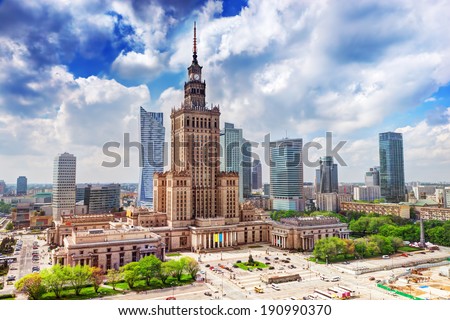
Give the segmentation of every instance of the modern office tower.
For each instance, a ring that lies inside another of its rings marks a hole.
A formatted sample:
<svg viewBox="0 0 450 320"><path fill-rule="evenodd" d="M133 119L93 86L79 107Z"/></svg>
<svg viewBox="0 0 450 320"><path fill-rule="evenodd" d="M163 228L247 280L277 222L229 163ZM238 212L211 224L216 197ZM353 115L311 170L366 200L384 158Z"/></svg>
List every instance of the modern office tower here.
<svg viewBox="0 0 450 320"><path fill-rule="evenodd" d="M325 156L320 158L319 181L319 193L338 193L338 173L337 164L333 164L333 158L329 156ZM316 173L317 176L317 170Z"/></svg>
<svg viewBox="0 0 450 320"><path fill-rule="evenodd" d="M94 185L88 184L83 186L77 186L77 199L81 199L81 195L85 205L89 206L87 212L90 214L116 212L120 207L120 184L106 184Z"/></svg>
<svg viewBox="0 0 450 320"><path fill-rule="evenodd" d="M53 219L56 221L60 221L61 216L74 214L76 195L76 157L73 155L68 153L64 153L54 157L53 180L53 194L52 203Z"/></svg>
<svg viewBox="0 0 450 320"><path fill-rule="evenodd" d="M220 141L221 159L220 170L224 172L235 172L239 174L239 201L243 202L245 198L251 195L251 190L248 189L250 181L248 175L251 171L251 148L250 144L243 139L242 129L235 128L234 124L225 122L224 127L220 135ZM246 192L244 196L244 188ZM245 159L243 158L245 153ZM244 179L246 183L244 185Z"/></svg>
<svg viewBox="0 0 450 320"><path fill-rule="evenodd" d="M372 167L374 168L370 168L365 174L365 185L368 186L378 186L380 185L379 172L379 167Z"/></svg>
<svg viewBox="0 0 450 320"><path fill-rule="evenodd" d="M255 159L253 162L252 177L252 189L261 189L262 187L262 166L260 160Z"/></svg>
<svg viewBox="0 0 450 320"><path fill-rule="evenodd" d="M163 113L157 112L148 112L142 107L140 107L140 140L142 147L141 161L138 196L138 205L151 208L153 207L153 176L155 172L164 172L164 147L165 129L163 125Z"/></svg>
<svg viewBox="0 0 450 320"><path fill-rule="evenodd" d="M357 186L355 187L354 188L354 194L353 196L354 200L371 201L378 199L382 198L381 197L380 187L378 186Z"/></svg>
<svg viewBox="0 0 450 320"><path fill-rule="evenodd" d="M20 176L17 178L16 195L20 196L21 195L26 195L27 193L27 178L24 176Z"/></svg>
<svg viewBox="0 0 450 320"><path fill-rule="evenodd" d="M243 169L242 170L243 175L242 179L243 191L243 197L244 199L248 199L252 194L252 160L251 143L247 140L243 139L242 150L242 165Z"/></svg>
<svg viewBox="0 0 450 320"><path fill-rule="evenodd" d="M387 202L393 202L397 203L405 200L405 189L404 168L403 145L402 133L391 132L379 133L379 146L380 168L380 178L381 196L386 199Z"/></svg>
<svg viewBox="0 0 450 320"><path fill-rule="evenodd" d="M273 210L293 210L304 211L303 182L302 144L302 139L284 139L279 141L270 142L270 196L273 201Z"/></svg>
<svg viewBox="0 0 450 320"><path fill-rule="evenodd" d="M270 184L265 183L263 186L263 191L265 196L269 196L270 198Z"/></svg>
<svg viewBox="0 0 450 320"><path fill-rule="evenodd" d="M427 199L427 196L435 195L436 191L436 186L430 185L421 186L423 185L412 186L412 190L414 194L414 196L417 200L422 199Z"/></svg>
<svg viewBox="0 0 450 320"><path fill-rule="evenodd" d="M7 193L6 192L6 182L5 184L4 180L0 180L0 195L3 194Z"/></svg>

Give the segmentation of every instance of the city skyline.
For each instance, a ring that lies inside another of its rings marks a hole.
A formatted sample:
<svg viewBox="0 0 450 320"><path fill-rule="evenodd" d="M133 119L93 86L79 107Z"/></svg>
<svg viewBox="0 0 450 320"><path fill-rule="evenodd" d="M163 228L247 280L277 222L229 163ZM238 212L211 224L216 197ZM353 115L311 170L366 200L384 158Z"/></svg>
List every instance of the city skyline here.
<svg viewBox="0 0 450 320"><path fill-rule="evenodd" d="M66 152L77 155L77 182L137 182L139 178L139 158L132 154L130 168L102 168L102 145L109 141L122 141L124 133L129 132L132 140L138 141L139 106L151 112L164 112L166 128L170 111L181 99L186 66L190 58L193 20L197 20L199 54L202 58L210 103L219 104L225 112L220 127L226 122L236 123L248 140L261 142L268 132L274 141L287 136L305 141L324 141L325 131L333 131L334 145L340 140L348 140L341 154L349 167L338 167L341 182L363 182L366 170L378 162L378 132L399 131L404 136L405 181L450 181L447 171L450 128L448 121L450 95L448 57L445 22L434 23L443 12L450 12L449 4L436 2L433 6L370 2L342 5L318 1L307 5L288 1L272 5L267 1L196 1L192 7L174 2L166 7L155 1L144 4L129 3L58 5L50 1L48 6L7 1L0 5L3 52L0 61L5 77L0 79L0 134L0 162L9 169L0 178L10 184L20 175L27 176L29 183L50 183L52 175L52 159L55 154ZM315 169L304 167L304 181L313 181ZM263 182L268 182L269 167L263 166ZM251 31L256 25L260 31L256 38Z"/></svg>

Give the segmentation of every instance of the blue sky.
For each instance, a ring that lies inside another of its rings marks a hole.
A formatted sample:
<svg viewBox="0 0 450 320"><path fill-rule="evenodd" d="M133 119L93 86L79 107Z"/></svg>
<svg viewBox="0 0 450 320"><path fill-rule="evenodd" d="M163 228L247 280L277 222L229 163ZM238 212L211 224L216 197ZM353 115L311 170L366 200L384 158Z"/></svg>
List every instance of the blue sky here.
<svg viewBox="0 0 450 320"><path fill-rule="evenodd" d="M0 2L0 179L12 184L19 175L27 175L29 182L52 182L52 157L65 151L73 153L78 157L77 181L82 182L132 182L138 180L138 159L133 153L130 167L102 168L101 161L109 159L102 154L102 145L109 141L122 141L125 131L137 140L137 121L139 106L165 113L165 124L168 129L170 110L181 103L183 85L192 56L192 24L197 20L199 57L207 84L207 102L221 105L222 121L232 122L243 129L246 138L260 143L268 132L274 140L287 136L322 142L326 131L333 131L334 139L347 141L341 155L348 166L340 168L340 180L348 182L363 181L364 171L378 163L378 132L396 131L404 133L406 181L450 181L450 83L450 23L441 18L450 15L450 3L446 1L304 1L290 0L280 1L258 0L240 1L184 0L113 1L89 0L69 1L52 0L34 1L5 0ZM312 181L314 169L305 167L305 181ZM268 181L268 171L266 166L263 180Z"/></svg>

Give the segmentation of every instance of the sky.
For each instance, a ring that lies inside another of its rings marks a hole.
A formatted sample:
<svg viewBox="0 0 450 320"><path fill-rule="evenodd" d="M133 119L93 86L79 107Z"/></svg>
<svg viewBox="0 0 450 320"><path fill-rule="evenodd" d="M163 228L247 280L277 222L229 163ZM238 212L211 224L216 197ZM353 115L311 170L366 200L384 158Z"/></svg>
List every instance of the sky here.
<svg viewBox="0 0 450 320"><path fill-rule="evenodd" d="M344 182L363 182L365 171L378 164L378 132L394 131L403 133L406 181L442 182L450 179L450 20L442 18L450 15L450 1L384 1L376 0L348 1L250 0L246 1L178 0L119 1L93 0L48 0L34 1L0 0L0 179L13 184L20 175L27 175L29 183L52 182L53 159L58 153L69 152L77 156L77 182L138 182L139 162L136 152L132 152L129 165L106 169L101 162L112 160L102 152L104 143L117 140L123 146L124 134L129 133L132 141L138 141L138 118L140 105L149 111L163 112L167 139L170 132L170 110L180 105L192 55L193 22L197 21L198 57L207 86L207 102L221 105L221 122L231 122L243 130L246 139L260 143L268 133L273 141L287 137L323 143L326 132L332 132L334 145L341 141L347 141L339 152L346 165L339 167L339 181ZM314 168L304 167L304 181L313 181ZM263 181L270 181L268 168L263 166ZM310 154L311 160L323 153L324 149Z"/></svg>

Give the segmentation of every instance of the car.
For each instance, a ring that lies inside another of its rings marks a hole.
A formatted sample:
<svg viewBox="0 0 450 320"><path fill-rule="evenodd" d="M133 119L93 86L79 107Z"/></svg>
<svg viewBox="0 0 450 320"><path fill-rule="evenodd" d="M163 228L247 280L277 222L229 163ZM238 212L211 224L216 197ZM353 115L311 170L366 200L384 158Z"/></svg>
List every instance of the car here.
<svg viewBox="0 0 450 320"><path fill-rule="evenodd" d="M343 264L347 265L351 263L349 261L345 261L344 260Z"/></svg>
<svg viewBox="0 0 450 320"><path fill-rule="evenodd" d="M279 257L275 257L274 260L279 260Z"/></svg>
<svg viewBox="0 0 450 320"><path fill-rule="evenodd" d="M284 267L280 267L279 270L284 270Z"/></svg>
<svg viewBox="0 0 450 320"><path fill-rule="evenodd" d="M272 289L273 289L277 291L280 291L280 287L276 284L273 284L271 285Z"/></svg>
<svg viewBox="0 0 450 320"><path fill-rule="evenodd" d="M267 265L268 265L272 264L269 262L264 263Z"/></svg>
<svg viewBox="0 0 450 320"><path fill-rule="evenodd" d="M270 261L270 258L269 257L265 257L265 260Z"/></svg>
<svg viewBox="0 0 450 320"><path fill-rule="evenodd" d="M253 271L250 267L248 270L249 272L253 272Z"/></svg>
<svg viewBox="0 0 450 320"><path fill-rule="evenodd" d="M369 277L370 282L371 281L375 280L375 277L371 276L372 277Z"/></svg>
<svg viewBox="0 0 450 320"><path fill-rule="evenodd" d="M15 255L20 255L20 252L19 251L15 251L14 254Z"/></svg>
<svg viewBox="0 0 450 320"><path fill-rule="evenodd" d="M215 269L214 266L210 266L209 268L210 270L214 270Z"/></svg>
<svg viewBox="0 0 450 320"><path fill-rule="evenodd" d="M210 264L206 264L205 267L208 268L210 267Z"/></svg>
<svg viewBox="0 0 450 320"><path fill-rule="evenodd" d="M233 264L233 268L239 268L239 266L235 264Z"/></svg>
<svg viewBox="0 0 450 320"><path fill-rule="evenodd" d="M204 295L208 296L212 296L212 293L210 292L204 292Z"/></svg>
<svg viewBox="0 0 450 320"><path fill-rule="evenodd" d="M276 267L271 266L267 269L272 270L276 269L274 268Z"/></svg>
<svg viewBox="0 0 450 320"><path fill-rule="evenodd" d="M40 271L40 270L39 266L33 266L32 269L32 271Z"/></svg>
<svg viewBox="0 0 450 320"><path fill-rule="evenodd" d="M176 300L176 297L172 296L168 297L164 300Z"/></svg>
<svg viewBox="0 0 450 320"><path fill-rule="evenodd" d="M390 258L389 255L384 255L383 254L382 259L389 259Z"/></svg>
<svg viewBox="0 0 450 320"><path fill-rule="evenodd" d="M7 281L15 281L16 277L15 275L10 275L7 277Z"/></svg>
<svg viewBox="0 0 450 320"><path fill-rule="evenodd" d="M420 254L426 254L426 252L422 252L424 251L420 252Z"/></svg>
<svg viewBox="0 0 450 320"><path fill-rule="evenodd" d="M294 265L290 265L292 269L298 268Z"/></svg>
<svg viewBox="0 0 450 320"><path fill-rule="evenodd" d="M336 276L332 278L331 281L334 282L340 281L340 277L338 276Z"/></svg>
<svg viewBox="0 0 450 320"><path fill-rule="evenodd" d="M256 269L259 271L263 271L263 269L259 267Z"/></svg>
<svg viewBox="0 0 450 320"><path fill-rule="evenodd" d="M291 260L288 256L286 259L287 260Z"/></svg>
<svg viewBox="0 0 450 320"><path fill-rule="evenodd" d="M287 253L283 253L284 256L287 256Z"/></svg>
<svg viewBox="0 0 450 320"><path fill-rule="evenodd" d="M294 297L290 297L290 300L298 300Z"/></svg>
<svg viewBox="0 0 450 320"><path fill-rule="evenodd" d="M382 282L379 278L378 280L377 278L376 283L381 283Z"/></svg>
<svg viewBox="0 0 450 320"><path fill-rule="evenodd" d="M241 260L237 260L236 263L241 263L242 261Z"/></svg>

